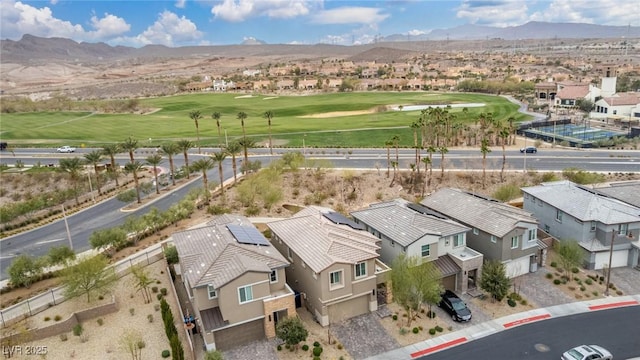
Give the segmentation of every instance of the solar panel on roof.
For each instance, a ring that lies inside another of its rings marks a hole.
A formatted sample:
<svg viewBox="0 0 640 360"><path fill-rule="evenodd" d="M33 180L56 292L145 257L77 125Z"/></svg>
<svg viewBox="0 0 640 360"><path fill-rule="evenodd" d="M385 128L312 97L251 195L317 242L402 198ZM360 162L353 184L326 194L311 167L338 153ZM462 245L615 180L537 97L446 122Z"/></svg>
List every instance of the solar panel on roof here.
<svg viewBox="0 0 640 360"><path fill-rule="evenodd" d="M323 216L331 221L336 224L341 225L347 225L354 229L359 230L363 230L365 229L363 225L357 223L341 214L337 212L326 212L328 213L323 213Z"/></svg>
<svg viewBox="0 0 640 360"><path fill-rule="evenodd" d="M238 243L246 244L257 245L269 246L270 244L266 238L254 227L245 226L229 224L227 228L232 234Z"/></svg>

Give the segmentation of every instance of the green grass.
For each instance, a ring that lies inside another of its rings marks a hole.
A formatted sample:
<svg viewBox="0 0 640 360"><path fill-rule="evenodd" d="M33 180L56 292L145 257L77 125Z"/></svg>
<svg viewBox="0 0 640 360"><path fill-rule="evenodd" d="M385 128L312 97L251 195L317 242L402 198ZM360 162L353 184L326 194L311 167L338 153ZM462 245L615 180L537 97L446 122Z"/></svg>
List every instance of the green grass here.
<svg viewBox="0 0 640 360"><path fill-rule="evenodd" d="M189 118L189 111L199 110L204 117L199 122L201 144L204 146L218 144L217 126L211 116L214 111L221 113L221 124L230 141L242 135L240 121L236 118L237 112L244 111L248 116L245 122L246 133L260 143L267 142L268 126L262 115L267 110L273 111L272 130L274 139L288 140L287 146L302 146L303 137L307 146L361 147L366 146L380 147L393 135L400 135L402 146L409 146L413 143L412 131L407 127L420 116L420 111L405 112L389 111L361 115L325 118L302 118L301 116L328 112L369 110L388 105L410 105L456 103L486 103L485 107L469 108L466 116L459 107L450 110L462 121L473 123L480 112L492 112L495 118L505 120L512 116L518 121L526 120L525 116L517 112L518 107L501 97L473 94L442 94L418 92L363 92L359 93L336 93L311 96L283 96L277 97L258 95L251 97L241 97L237 94L194 94L141 100L141 106L161 109L148 115L130 114L96 114L76 112L2 114L1 133L3 140L17 145L50 147L55 145L94 146L112 142L120 142L130 136L139 140L145 145L156 145L169 141L187 138L196 141L195 123Z"/></svg>

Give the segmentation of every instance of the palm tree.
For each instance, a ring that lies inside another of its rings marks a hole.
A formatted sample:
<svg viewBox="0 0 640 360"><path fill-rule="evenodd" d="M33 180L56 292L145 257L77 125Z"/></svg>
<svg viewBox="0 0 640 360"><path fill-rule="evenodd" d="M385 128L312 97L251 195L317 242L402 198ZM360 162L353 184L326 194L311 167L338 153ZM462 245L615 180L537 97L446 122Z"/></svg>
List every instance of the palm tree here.
<svg viewBox="0 0 640 360"><path fill-rule="evenodd" d="M80 177L80 173L83 168L81 159L77 157L69 158L60 159L59 164L60 169L69 174L73 185L74 194L75 198L76 206L79 206L78 191L78 184Z"/></svg>
<svg viewBox="0 0 640 360"><path fill-rule="evenodd" d="M267 119L268 123L269 135L269 142L270 154L273 155L272 144L272 138L271 129L272 119L274 116L274 115L273 111L269 110L263 114L263 117Z"/></svg>
<svg viewBox="0 0 640 360"><path fill-rule="evenodd" d="M390 173L390 167L391 163L390 156L390 148L393 144L393 142L392 140L389 140L385 141L385 146L387 150L387 178L389 177Z"/></svg>
<svg viewBox="0 0 640 360"><path fill-rule="evenodd" d="M188 158L188 151L195 145L190 140L185 139L181 140L180 140L176 143L178 148L183 154L185 161L185 169L188 180L190 178L190 174Z"/></svg>
<svg viewBox="0 0 640 360"><path fill-rule="evenodd" d="M194 122L196 129L197 140L198 148L198 153L201 153L200 141L199 132L199 121L202 117L201 112L197 110L189 112L189 116Z"/></svg>
<svg viewBox="0 0 640 360"><path fill-rule="evenodd" d="M99 195L102 195L101 186L99 177L98 166L102 160L102 158L103 154L101 150L95 150L84 155L85 161L88 164L93 165L94 170L96 179L96 187L97 185Z"/></svg>
<svg viewBox="0 0 640 360"><path fill-rule="evenodd" d="M242 147L239 142L235 141L226 146L225 151L228 155L231 155L232 159L232 166L234 178L234 183L238 182L237 181L237 168L236 155L240 153L242 149Z"/></svg>
<svg viewBox="0 0 640 360"><path fill-rule="evenodd" d="M484 137L481 141L481 145L480 150L482 154L482 165L483 169L482 180L482 188L485 189L486 187L486 158L487 154L491 152L491 150L488 144L489 144L489 140L485 138Z"/></svg>
<svg viewBox="0 0 640 360"><path fill-rule="evenodd" d="M221 114L218 112L214 112L211 114L211 118L216 121L217 130L218 134L218 144L220 148L222 148L221 135L221 121L220 123Z"/></svg>
<svg viewBox="0 0 640 360"><path fill-rule="evenodd" d="M161 152L167 155L168 159L169 159L171 179L172 179L172 183L175 187L175 171L174 167L173 156L179 153L180 151L178 144L174 142L172 142L161 145Z"/></svg>
<svg viewBox="0 0 640 360"><path fill-rule="evenodd" d="M504 173L506 162L506 151L505 146L510 136L511 132L510 133L510 128L506 126L502 126L499 131L498 135L501 139L502 152L502 156L503 158L501 171L500 176L500 181L504 183Z"/></svg>
<svg viewBox="0 0 640 360"><path fill-rule="evenodd" d="M130 158L130 162L134 162L134 154L135 150L139 148L138 144L138 140L132 138L132 137L128 137L124 142L120 144L120 148L128 152Z"/></svg>
<svg viewBox="0 0 640 360"><path fill-rule="evenodd" d="M398 165L399 163L399 142L400 138L398 135L394 135L391 139L393 142L393 143L395 150L396 160L395 160Z"/></svg>
<svg viewBox="0 0 640 360"><path fill-rule="evenodd" d="M243 149L244 153L244 163L243 167L247 170L249 165L247 148L252 148L256 146L256 142L253 139L249 138L242 138L244 139L239 139L238 142ZM242 168L241 166L241 170L242 172Z"/></svg>
<svg viewBox="0 0 640 360"><path fill-rule="evenodd" d="M443 145L443 146L438 147L438 151L441 155L441 163L440 161L441 169L441 174L440 181L442 182L444 178L444 160L445 154L449 152L447 147Z"/></svg>
<svg viewBox="0 0 640 360"><path fill-rule="evenodd" d="M237 119L241 120L241 124L243 135L243 142L246 141L245 123L244 120L248 117L246 113L244 112L239 112L237 115ZM244 153L244 159L246 165L248 163L248 159L247 146L243 145Z"/></svg>
<svg viewBox="0 0 640 360"><path fill-rule="evenodd" d="M211 155L210 155L212 160L218 165L218 169L220 181L220 188L222 197L224 198L224 179L222 163L223 163L228 153L221 151L220 152L216 152Z"/></svg>
<svg viewBox="0 0 640 360"><path fill-rule="evenodd" d="M205 203L208 204L210 196L209 193L208 180L207 175L207 171L213 168L214 164L211 158L206 157L197 160L193 162L192 167L193 171L201 171L202 175L205 197Z"/></svg>
<svg viewBox="0 0 640 360"><path fill-rule="evenodd" d="M153 166L154 179L155 181L156 194L160 194L159 187L158 176L157 171L157 167L163 160L162 156L160 154L156 153L156 154L151 155L146 158L146 164Z"/></svg>
<svg viewBox="0 0 640 360"><path fill-rule="evenodd" d="M120 186L119 185L118 178L118 172L116 168L115 156L121 151L120 146L119 144L115 143L111 144L108 144L102 147L102 153L110 158L111 170L113 172L115 179L116 187Z"/></svg>
<svg viewBox="0 0 640 360"><path fill-rule="evenodd" d="M124 168L127 173L132 173L134 181L136 193L137 201L137 203L141 203L140 190L139 182L138 177L138 172L139 172L143 170L143 164L139 161L136 160L126 164Z"/></svg>
<svg viewBox="0 0 640 360"><path fill-rule="evenodd" d="M424 197L426 193L427 186L430 185L431 179L431 174L428 175L427 170L427 168L431 166L432 165L432 161L430 157L426 157L421 159L421 162L423 162L425 166L425 177L423 185L422 195L420 196ZM428 180L427 176L429 176Z"/></svg>

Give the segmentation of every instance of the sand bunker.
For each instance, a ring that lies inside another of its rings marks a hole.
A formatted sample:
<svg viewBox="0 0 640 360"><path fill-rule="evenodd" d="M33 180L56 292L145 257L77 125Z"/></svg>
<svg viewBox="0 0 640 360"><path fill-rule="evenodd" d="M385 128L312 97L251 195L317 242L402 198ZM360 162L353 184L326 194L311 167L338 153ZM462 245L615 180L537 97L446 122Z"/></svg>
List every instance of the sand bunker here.
<svg viewBox="0 0 640 360"><path fill-rule="evenodd" d="M236 96L235 99L250 98L255 97L252 95L244 95L240 96Z"/></svg>

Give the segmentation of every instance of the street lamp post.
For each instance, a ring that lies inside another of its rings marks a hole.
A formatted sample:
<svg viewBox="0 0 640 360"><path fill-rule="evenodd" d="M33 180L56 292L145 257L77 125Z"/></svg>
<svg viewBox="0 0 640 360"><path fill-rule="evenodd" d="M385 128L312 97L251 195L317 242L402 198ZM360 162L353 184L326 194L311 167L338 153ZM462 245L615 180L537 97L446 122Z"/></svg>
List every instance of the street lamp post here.
<svg viewBox="0 0 640 360"><path fill-rule="evenodd" d="M66 230L67 235L69 243L70 249L73 250L73 245L70 231L67 219L65 210L64 203L62 205L62 212Z"/></svg>
<svg viewBox="0 0 640 360"><path fill-rule="evenodd" d="M612 265L612 260L613 248L615 236L615 228L612 232L611 242L610 247L609 261L607 274L606 283L606 287L604 293L605 296L609 296L609 291L610 277Z"/></svg>

